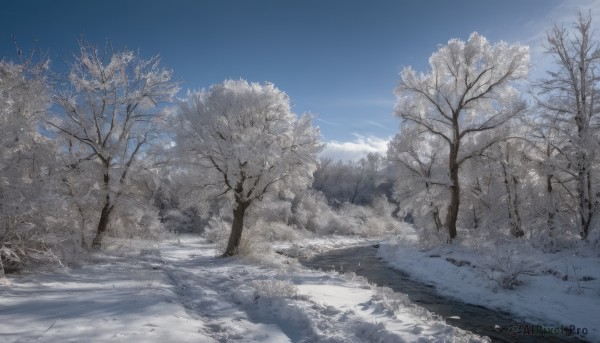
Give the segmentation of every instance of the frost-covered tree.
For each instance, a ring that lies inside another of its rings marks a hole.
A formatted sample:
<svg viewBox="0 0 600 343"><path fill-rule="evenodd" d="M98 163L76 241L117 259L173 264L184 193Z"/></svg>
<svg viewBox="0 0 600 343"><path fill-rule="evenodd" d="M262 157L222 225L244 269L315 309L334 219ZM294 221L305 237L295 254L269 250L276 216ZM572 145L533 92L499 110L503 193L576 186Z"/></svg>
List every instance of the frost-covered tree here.
<svg viewBox="0 0 600 343"><path fill-rule="evenodd" d="M39 133L38 126L40 118L50 106L49 88L47 82L48 60L44 58L36 59L33 53L18 63L5 60L0 60L0 275L6 270L16 269L33 256L39 256L48 251L43 243L52 241L50 235L55 233L53 223L56 217L54 212L61 207L50 208L61 203L58 195L54 195L56 185L54 160L57 152L51 140Z"/></svg>
<svg viewBox="0 0 600 343"><path fill-rule="evenodd" d="M503 232L508 232L514 237L521 237L525 235L523 220L529 217L523 205L530 199L530 194L524 191L525 187L524 183L529 180L527 176L530 170L526 156L529 146L525 138L525 129L521 129L518 125L507 125L503 128L505 140L493 145L477 156L468 161L462 176L466 186L465 198L470 204L472 227L477 228L484 226L495 231L499 229ZM473 144L477 142L467 142ZM530 205L527 209L532 209Z"/></svg>
<svg viewBox="0 0 600 343"><path fill-rule="evenodd" d="M529 48L519 44L512 45L502 42L493 45L480 35L473 32L466 43L457 39L450 40L447 45L442 46L429 58L430 70L425 74L419 74L409 67L402 71L400 84L396 89L397 100L396 115L405 120L411 121L431 135L435 135L447 143L448 150L447 163L450 197L445 224L451 238L457 237L456 224L459 212L461 194L459 176L461 164L503 138L480 134L497 129L512 118L522 113L525 107L519 96L519 92L513 86L514 82L523 79L527 74L529 66ZM474 149L465 149L461 144L468 139L476 140L475 135L483 138Z"/></svg>
<svg viewBox="0 0 600 343"><path fill-rule="evenodd" d="M565 158L563 147L565 142L563 133L561 131L560 116L552 115L542 107L538 106L532 112L532 117L528 126L529 132L528 140L530 148L527 156L533 172L538 176L540 185L539 196L535 204L540 207L537 226L540 232L540 241L545 248L550 249L558 248L560 241L565 241L568 237L567 233L571 231L579 231L576 224L579 212L578 205L572 186L574 178L573 170Z"/></svg>
<svg viewBox="0 0 600 343"><path fill-rule="evenodd" d="M262 198L265 194L289 187L304 188L308 185L316 166L316 154L321 149L318 129L312 126L311 116L305 115L298 117L291 111L289 97L271 83L261 84L248 82L244 80L230 80L212 86L209 90L189 93L186 101L181 104L179 116L178 145L184 152L184 157L202 171L203 178L198 180L198 185L207 185L219 189L219 194L228 196L233 206L233 218L232 229L224 256L230 256L237 253L244 225L244 217L247 209L255 201Z"/></svg>
<svg viewBox="0 0 600 343"><path fill-rule="evenodd" d="M95 236L92 243L93 248L100 248L112 214L122 194L132 167L144 152L144 148L148 143L161 136L160 124L165 113L164 108L161 104L171 101L179 89L177 83L172 81L172 71L160 68L158 56L147 59L142 58L132 51L126 50L119 52L115 51L108 45L103 49L82 41L79 52L75 57L68 75L68 89L58 89L55 95L56 103L62 108L62 112L56 114L49 123L56 131L67 139L69 151L80 159L76 163L91 163L95 165L94 169L101 171L96 182L102 191L98 195L101 208Z"/></svg>
<svg viewBox="0 0 600 343"><path fill-rule="evenodd" d="M417 126L409 123L389 142L387 160L399 169L395 184L395 195L400 203L400 207L417 219L418 224L427 226L432 221L438 231L444 226L441 220L441 196L446 194L447 176L443 174L444 166L441 158L447 153L445 143L440 139L433 135L422 136Z"/></svg>
<svg viewBox="0 0 600 343"><path fill-rule="evenodd" d="M563 26L556 25L547 35L547 51L555 60L557 68L548 72L548 77L537 82L538 104L541 109L540 131L547 139L552 158L552 167L572 176L567 186L578 204L578 216L580 236L583 240L588 236L591 223L597 209L597 198L592 165L598 160L598 129L600 110L599 100L600 94L600 45L594 40L591 15L584 16L580 14L574 24L574 32L570 32ZM549 183L554 180L550 176Z"/></svg>

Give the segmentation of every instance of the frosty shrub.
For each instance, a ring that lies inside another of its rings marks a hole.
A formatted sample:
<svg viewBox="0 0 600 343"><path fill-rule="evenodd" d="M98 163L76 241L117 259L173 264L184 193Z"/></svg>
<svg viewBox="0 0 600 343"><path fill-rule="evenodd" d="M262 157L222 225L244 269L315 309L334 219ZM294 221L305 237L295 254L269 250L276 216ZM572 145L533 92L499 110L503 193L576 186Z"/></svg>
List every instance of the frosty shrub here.
<svg viewBox="0 0 600 343"><path fill-rule="evenodd" d="M356 235L367 237L373 237L392 233L397 227L398 221L390 215L395 207L386 200L384 196L376 198L371 206L361 206L349 203L340 204L335 209L328 205L325 198L321 193L314 191L307 191L301 196L295 209L293 218L298 227L319 234Z"/></svg>
<svg viewBox="0 0 600 343"><path fill-rule="evenodd" d="M372 200L371 206L375 214L380 217L385 218L392 217L392 213L394 212L396 205L389 202L385 195L381 195L376 197Z"/></svg>
<svg viewBox="0 0 600 343"><path fill-rule="evenodd" d="M326 213L324 217L327 221L323 223L321 223L322 227L317 227L317 232L321 234L351 235L357 234L362 225L362 221L358 218L346 207L341 210L335 211L331 211L330 213Z"/></svg>
<svg viewBox="0 0 600 343"><path fill-rule="evenodd" d="M249 228L249 234L258 236L262 238L263 240L271 242L278 241L286 241L290 242L298 239L300 235L298 230L293 227L288 225L283 222L279 221L266 221L262 219L259 219L252 228Z"/></svg>
<svg viewBox="0 0 600 343"><path fill-rule="evenodd" d="M292 209L292 202L284 197L277 195L272 195L254 203L249 209L245 223L245 230L249 230L249 234L260 237L263 240L268 242L281 241L293 241L297 239L302 235L304 230L298 230L298 226L294 224Z"/></svg>
<svg viewBox="0 0 600 343"><path fill-rule="evenodd" d="M67 237L56 235L54 231L50 228L45 230L31 222L17 222L11 227L6 229L0 236L0 277L7 273L15 272L20 270L27 265L40 265L46 263L61 263L61 257L65 255L60 252L61 244L65 246L70 246L71 244Z"/></svg>
<svg viewBox="0 0 600 343"><path fill-rule="evenodd" d="M313 232L318 232L321 227L325 226L329 216L331 214L331 210L324 195L320 192L309 189L296 197L292 220L298 227Z"/></svg>
<svg viewBox="0 0 600 343"><path fill-rule="evenodd" d="M574 247L580 239L579 233L570 226L572 225L561 225L551 230L544 219L544 222L536 226L532 226L530 233L530 241L533 246L537 247L546 252L556 252L562 250L570 249Z"/></svg>
<svg viewBox="0 0 600 343"><path fill-rule="evenodd" d="M230 225L226 222L219 216L215 216L210 219L204 231L203 236L208 242L216 244L219 251L224 251L226 245L230 230Z"/></svg>
<svg viewBox="0 0 600 343"><path fill-rule="evenodd" d="M418 227L416 231L418 235L418 243L420 248L425 249L429 249L433 247L445 244L449 241L450 237L448 233L444 230L438 230L433 227Z"/></svg>
<svg viewBox="0 0 600 343"><path fill-rule="evenodd" d="M407 295L403 293L395 292L388 287L376 287L373 296L373 300L381 302L382 306L393 313L396 313L400 310L407 307L411 307L414 305L410 300Z"/></svg>
<svg viewBox="0 0 600 343"><path fill-rule="evenodd" d="M400 222L395 218L391 216L394 209L394 205L390 204L383 195L374 199L373 204L369 206L359 206L348 204L344 204L340 210L343 217L353 218L354 226L350 226L351 234L358 235L365 237L375 237L393 233L399 228Z"/></svg>
<svg viewBox="0 0 600 343"><path fill-rule="evenodd" d="M254 288L255 298L261 297L278 298L287 298L296 299L300 297L299 292L297 286L288 280L279 280L275 279L273 280L255 280L251 282L251 286Z"/></svg>
<svg viewBox="0 0 600 343"><path fill-rule="evenodd" d="M391 232L394 228L393 223L389 219L376 216L368 217L364 223L363 230L360 231L360 235L367 237L380 236L384 235Z"/></svg>
<svg viewBox="0 0 600 343"><path fill-rule="evenodd" d="M32 193L26 198L19 196L14 198L18 201L4 203L0 215L0 269L0 273L18 271L27 265L32 266L38 266L47 263L60 263L64 260L76 260L82 251L81 236L78 231L77 221L61 194L54 188L57 184L53 178L43 178L40 182L47 186L28 190Z"/></svg>
<svg viewBox="0 0 600 343"><path fill-rule="evenodd" d="M158 217L158 212L153 208L133 208L129 207L128 211L123 211L124 207L123 207L116 211L115 209L114 218L109 225L110 226L107 234L115 238L121 238L138 239L140 238L152 240L158 240L162 238L163 233L162 226Z"/></svg>
<svg viewBox="0 0 600 343"><path fill-rule="evenodd" d="M248 216L245 223L248 227L254 226L257 221L260 220L264 222L275 222L290 223L292 219L292 204L289 200L280 198L276 196L262 198L263 200L255 202L249 210Z"/></svg>
<svg viewBox="0 0 600 343"><path fill-rule="evenodd" d="M374 216L374 214L371 208L366 206L362 206L356 205L349 203L344 203L336 210L338 217L347 218L349 226L347 230L352 233L357 233L363 230L367 218Z"/></svg>
<svg viewBox="0 0 600 343"><path fill-rule="evenodd" d="M539 268L539 264L533 262L533 261L521 259L515 256L514 252L507 250L502 251L498 250L493 256L489 256L483 270L483 275L504 289L514 289L525 283L519 277L526 275L533 275L537 274L537 269Z"/></svg>

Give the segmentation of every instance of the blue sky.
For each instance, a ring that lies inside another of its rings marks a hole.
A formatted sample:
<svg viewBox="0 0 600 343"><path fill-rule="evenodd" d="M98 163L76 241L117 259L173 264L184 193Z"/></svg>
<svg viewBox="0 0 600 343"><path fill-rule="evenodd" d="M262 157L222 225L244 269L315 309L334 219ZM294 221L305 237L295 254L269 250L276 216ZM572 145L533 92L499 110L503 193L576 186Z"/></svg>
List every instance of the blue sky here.
<svg viewBox="0 0 600 343"><path fill-rule="evenodd" d="M425 72L429 57L437 47L452 38L466 39L475 30L493 41L521 42L532 46L532 62L540 61L543 33L555 21L570 20L580 8L594 8L594 14L600 5L598 0L526 0L484 1L479 0L383 1L322 0L198 1L187 0L155 1L150 0L90 1L31 1L23 0L4 3L0 12L0 55L11 59L16 54L11 35L15 35L20 45L27 49L36 40L41 49L49 51L55 68L61 68L77 48L77 41L82 33L87 40L102 44L107 37L116 48L129 47L148 57L160 53L164 66L173 69L177 78L183 81L183 90L204 88L228 78L273 82L290 96L296 113L310 112L317 115L324 141L331 143L324 154L345 159L355 158L368 151L382 151L388 138L398 130L399 120L393 116L394 97L393 90L398 81L398 74L406 65Z"/></svg>

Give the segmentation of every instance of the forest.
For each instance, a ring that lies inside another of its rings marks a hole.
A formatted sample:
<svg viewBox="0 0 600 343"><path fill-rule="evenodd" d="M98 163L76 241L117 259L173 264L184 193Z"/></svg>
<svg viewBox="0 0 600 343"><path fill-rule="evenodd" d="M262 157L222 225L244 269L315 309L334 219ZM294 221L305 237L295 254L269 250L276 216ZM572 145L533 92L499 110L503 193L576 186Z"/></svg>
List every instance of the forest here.
<svg viewBox="0 0 600 343"><path fill-rule="evenodd" d="M146 60L133 51L115 51L108 43L103 49L83 40L67 72L52 72L50 61L37 50L28 54L18 50L18 61L1 60L2 81L3 165L1 258L3 271L10 271L36 259L59 261L74 251L103 247L105 237L159 237L163 231L203 233L220 222L233 228L226 254L234 255L245 225L278 238L303 233L378 234L387 230L385 223L366 223L396 219L414 223L423 238L446 243L454 240L510 236L526 239L539 249L561 249L582 240L597 240L597 217L600 195L598 168L598 72L600 52L589 16L581 15L571 30L557 25L548 32L546 48L557 64L542 80L526 79L531 64L527 46L502 42L494 43L475 33L465 42L453 38L430 57L430 70L421 73L405 67L395 90L400 129L390 142L387 157L372 153L356 162L317 158L322 145L310 115L296 116L291 110L289 97L274 85L228 80L207 90L189 91L184 100L176 97L182 85L172 79L172 71L161 66L157 56Z"/></svg>

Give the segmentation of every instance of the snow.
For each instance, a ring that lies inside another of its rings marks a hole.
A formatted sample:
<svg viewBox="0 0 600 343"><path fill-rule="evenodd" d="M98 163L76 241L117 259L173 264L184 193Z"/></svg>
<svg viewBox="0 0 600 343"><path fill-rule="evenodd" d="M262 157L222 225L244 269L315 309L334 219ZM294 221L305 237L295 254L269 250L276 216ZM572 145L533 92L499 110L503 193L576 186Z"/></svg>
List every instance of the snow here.
<svg viewBox="0 0 600 343"><path fill-rule="evenodd" d="M80 342L85 341L108 342L124 342L139 341L214 342L209 336L203 333L203 323L196 321L188 315L182 306L174 302L173 291L163 274L147 265L122 261L86 266L72 270L47 272L11 277L8 284L1 288L0 297L0 342L26 342L30 341L53 342Z"/></svg>
<svg viewBox="0 0 600 343"><path fill-rule="evenodd" d="M94 256L94 263L84 263L80 266L57 270L36 271L8 277L0 289L0 340L4 342L23 342L35 340L42 342L133 342L362 342L366 341L389 342L487 342L487 338L481 338L446 324L425 310L409 302L407 296L368 284L362 277L305 269L294 259L276 254L267 255L261 262L240 257L226 258L216 257L215 247L199 238L189 236L147 248L105 252ZM316 239L311 245L320 245Z"/></svg>
<svg viewBox="0 0 600 343"><path fill-rule="evenodd" d="M533 248L528 241L514 241L493 245L485 245L470 247L460 244L444 245L432 248L420 249L416 235L408 233L395 241L380 246L378 254L394 268L404 271L420 282L433 285L441 295L455 298L464 302L483 306L508 312L520 318L514 321L556 327L573 325L579 328L586 328L589 332L581 338L592 341L600 341L600 323L598 319L600 308L600 259L597 251L583 243L574 249L550 253L545 253ZM516 277L519 282L512 289L501 287L502 276L507 275L499 270L518 271L519 267L523 272Z"/></svg>

